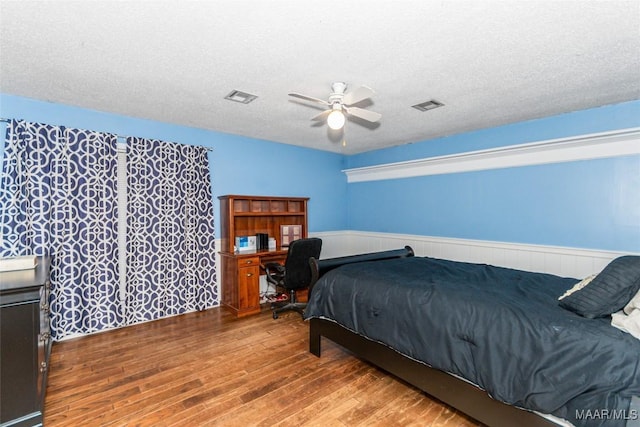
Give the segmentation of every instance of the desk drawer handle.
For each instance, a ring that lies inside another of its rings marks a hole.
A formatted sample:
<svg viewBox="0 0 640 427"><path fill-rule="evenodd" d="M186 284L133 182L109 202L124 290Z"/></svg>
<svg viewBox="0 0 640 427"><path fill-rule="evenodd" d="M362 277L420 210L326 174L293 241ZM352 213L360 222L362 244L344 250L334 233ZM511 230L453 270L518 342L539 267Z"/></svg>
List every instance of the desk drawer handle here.
<svg viewBox="0 0 640 427"><path fill-rule="evenodd" d="M246 276L248 277L252 277L253 275L253 273L247 273Z"/></svg>
<svg viewBox="0 0 640 427"><path fill-rule="evenodd" d="M252 260L248 260L247 259L246 264L251 264L254 262Z"/></svg>

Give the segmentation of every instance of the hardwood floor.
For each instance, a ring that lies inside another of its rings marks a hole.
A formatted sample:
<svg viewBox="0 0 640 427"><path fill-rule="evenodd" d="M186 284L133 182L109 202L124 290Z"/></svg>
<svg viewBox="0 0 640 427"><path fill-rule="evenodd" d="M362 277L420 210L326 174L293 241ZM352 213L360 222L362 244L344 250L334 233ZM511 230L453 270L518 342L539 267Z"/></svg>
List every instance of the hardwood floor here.
<svg viewBox="0 0 640 427"><path fill-rule="evenodd" d="M296 313L283 313L278 320L273 320L269 311L243 319L234 319L224 309L216 308L53 344L45 407L45 426L200 426L209 425L232 426L461 426L479 426L476 422L429 398L420 391L360 360L330 341L323 340L323 357L318 358L308 352L308 324Z"/></svg>

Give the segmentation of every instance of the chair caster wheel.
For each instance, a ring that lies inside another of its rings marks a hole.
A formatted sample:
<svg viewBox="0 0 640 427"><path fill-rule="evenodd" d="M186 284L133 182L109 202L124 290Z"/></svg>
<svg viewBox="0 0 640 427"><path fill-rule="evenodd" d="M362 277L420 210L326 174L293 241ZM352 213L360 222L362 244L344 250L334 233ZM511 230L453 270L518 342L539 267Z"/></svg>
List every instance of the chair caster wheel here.
<svg viewBox="0 0 640 427"><path fill-rule="evenodd" d="M273 319L278 319L278 315L275 311L273 314Z"/></svg>

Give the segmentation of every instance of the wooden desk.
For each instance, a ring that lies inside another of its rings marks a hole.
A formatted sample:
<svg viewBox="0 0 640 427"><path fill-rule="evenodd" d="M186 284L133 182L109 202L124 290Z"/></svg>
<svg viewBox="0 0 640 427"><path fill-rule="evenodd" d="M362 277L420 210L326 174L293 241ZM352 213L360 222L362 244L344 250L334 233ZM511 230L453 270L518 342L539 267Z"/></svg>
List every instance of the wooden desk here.
<svg viewBox="0 0 640 427"><path fill-rule="evenodd" d="M275 250L249 253L221 253L223 282L222 304L232 311L238 318L260 312L260 290L259 277L265 272L260 267L269 262L276 262L284 264L288 250Z"/></svg>
<svg viewBox="0 0 640 427"><path fill-rule="evenodd" d="M221 272L222 304L239 317L260 312L260 299L259 278L264 272L259 267L269 262L284 263L289 248L282 247L281 227L287 225L298 225L301 229L301 238L308 238L307 215L307 206L308 198L298 197L226 195L219 197L222 248L220 253L222 266ZM257 233L264 233L276 240L277 250L269 250L235 253L235 238L239 236L251 236Z"/></svg>

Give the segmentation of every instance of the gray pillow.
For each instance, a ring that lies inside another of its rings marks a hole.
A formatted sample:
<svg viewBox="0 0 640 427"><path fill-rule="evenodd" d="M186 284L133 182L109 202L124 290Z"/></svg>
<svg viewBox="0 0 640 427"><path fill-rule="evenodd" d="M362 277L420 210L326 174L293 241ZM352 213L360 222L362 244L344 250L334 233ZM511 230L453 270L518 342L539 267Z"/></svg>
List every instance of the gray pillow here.
<svg viewBox="0 0 640 427"><path fill-rule="evenodd" d="M634 296L640 289L640 256L623 256L613 260L585 287L567 296L560 301L560 306L587 318L605 317L622 309Z"/></svg>

